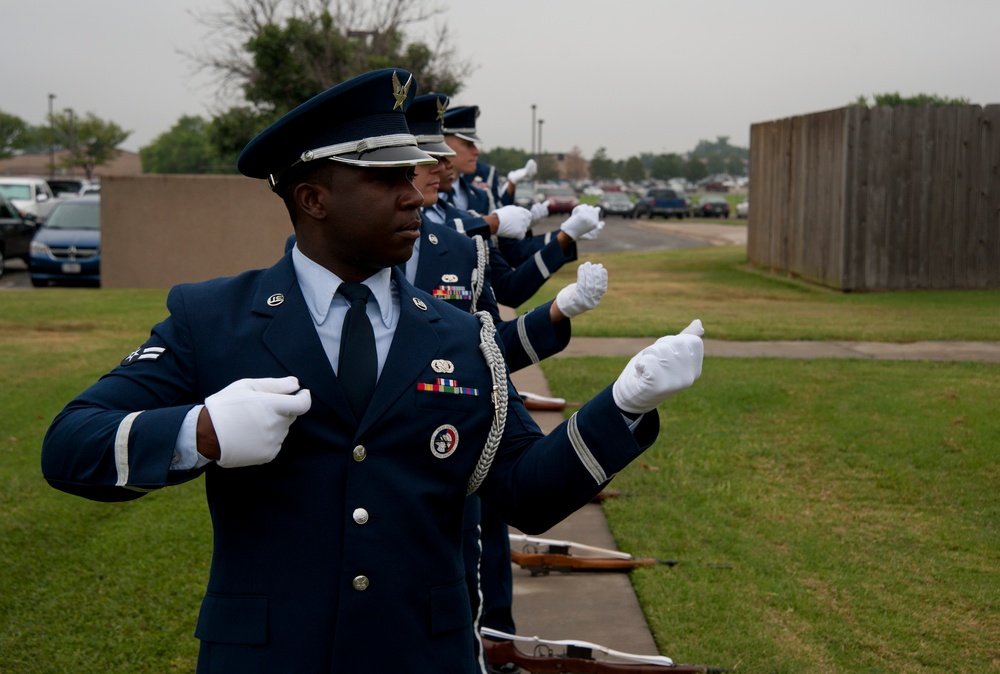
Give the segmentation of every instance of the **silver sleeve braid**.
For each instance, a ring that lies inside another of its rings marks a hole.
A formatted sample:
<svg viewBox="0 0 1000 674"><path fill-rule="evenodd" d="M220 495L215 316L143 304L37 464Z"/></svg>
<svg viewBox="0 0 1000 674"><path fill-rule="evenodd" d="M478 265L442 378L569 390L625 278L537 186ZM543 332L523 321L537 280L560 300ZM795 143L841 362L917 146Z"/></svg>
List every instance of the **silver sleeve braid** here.
<svg viewBox="0 0 1000 674"><path fill-rule="evenodd" d="M495 341L495 330L492 318L488 312L480 311L475 314L481 321L480 348L491 371L493 383L492 400L494 407L494 415L486 442L468 485L467 494L472 494L479 488L489 471L504 432L507 414L508 397L506 363L500 350Z"/></svg>
<svg viewBox="0 0 1000 674"><path fill-rule="evenodd" d="M477 266L472 279L472 302L470 311L474 314L477 310L477 303L482 294L483 289L485 282L485 269L488 256L488 250L486 244L480 234L473 237L476 246L477 256Z"/></svg>

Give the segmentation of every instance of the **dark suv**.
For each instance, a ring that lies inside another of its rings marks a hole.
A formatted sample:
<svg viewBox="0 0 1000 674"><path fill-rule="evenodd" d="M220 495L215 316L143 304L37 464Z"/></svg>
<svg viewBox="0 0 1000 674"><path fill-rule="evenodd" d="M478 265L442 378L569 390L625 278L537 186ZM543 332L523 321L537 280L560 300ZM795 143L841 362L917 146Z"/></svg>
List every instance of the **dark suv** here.
<svg viewBox="0 0 1000 674"><path fill-rule="evenodd" d="M23 217L17 209L0 193L0 276L4 272L6 259L20 258L27 261L30 243L37 228L33 218Z"/></svg>
<svg viewBox="0 0 1000 674"><path fill-rule="evenodd" d="M690 202L683 193L669 188L652 188L647 190L636 203L635 217L660 215L666 217L674 216L680 219L690 217Z"/></svg>

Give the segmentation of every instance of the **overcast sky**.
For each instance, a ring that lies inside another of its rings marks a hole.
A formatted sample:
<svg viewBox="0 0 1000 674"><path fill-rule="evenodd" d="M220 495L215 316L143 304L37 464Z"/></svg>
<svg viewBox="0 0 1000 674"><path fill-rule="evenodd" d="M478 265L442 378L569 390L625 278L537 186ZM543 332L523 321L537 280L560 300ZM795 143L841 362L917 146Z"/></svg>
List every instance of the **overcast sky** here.
<svg viewBox="0 0 1000 674"><path fill-rule="evenodd" d="M1000 103L1000 0L843 0L819 3L800 0L685 0L504 0L498 3L442 0L448 10L437 20L447 22L460 57L477 67L452 105L475 104L482 108L477 128L487 150L498 146L531 149L533 103L542 125L542 150L559 153L578 147L588 159L602 145L613 160L644 152L687 152L700 140L728 136L732 144L747 146L752 123L841 107L861 95L897 91L904 95L924 93L966 98L977 104ZM51 92L56 112L71 107L78 116L91 112L133 132L122 147L137 151L188 113L210 117L216 103L214 94L179 51L197 51L209 33L190 13L224 7L226 0L32 0L4 0L0 109L36 125L45 123Z"/></svg>

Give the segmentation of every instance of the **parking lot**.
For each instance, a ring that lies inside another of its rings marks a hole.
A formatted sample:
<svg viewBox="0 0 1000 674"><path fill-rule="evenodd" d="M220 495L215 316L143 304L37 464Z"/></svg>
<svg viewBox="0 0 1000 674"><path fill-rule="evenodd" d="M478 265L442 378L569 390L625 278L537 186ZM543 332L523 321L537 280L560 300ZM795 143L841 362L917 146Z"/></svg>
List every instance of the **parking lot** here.
<svg viewBox="0 0 1000 674"><path fill-rule="evenodd" d="M579 244L579 258L584 261L588 252L603 252L641 250L676 249L703 246L707 244L745 243L746 227L739 225L716 225L698 223L690 220L644 219L635 220L609 216L605 221L606 225L598 239L594 241L584 241ZM26 264L20 260L7 260L6 270L0 280L0 290L32 288ZM557 229L565 216L552 215L534 226L533 233L539 235Z"/></svg>

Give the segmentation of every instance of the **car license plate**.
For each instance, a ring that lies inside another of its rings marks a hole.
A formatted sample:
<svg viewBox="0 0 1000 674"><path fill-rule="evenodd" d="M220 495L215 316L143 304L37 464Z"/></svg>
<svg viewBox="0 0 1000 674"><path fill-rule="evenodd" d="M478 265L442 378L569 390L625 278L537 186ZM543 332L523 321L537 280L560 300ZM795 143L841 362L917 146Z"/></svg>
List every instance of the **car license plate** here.
<svg viewBox="0 0 1000 674"><path fill-rule="evenodd" d="M62 263L61 268L62 272L66 274L79 274L81 271L81 263Z"/></svg>

